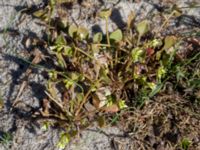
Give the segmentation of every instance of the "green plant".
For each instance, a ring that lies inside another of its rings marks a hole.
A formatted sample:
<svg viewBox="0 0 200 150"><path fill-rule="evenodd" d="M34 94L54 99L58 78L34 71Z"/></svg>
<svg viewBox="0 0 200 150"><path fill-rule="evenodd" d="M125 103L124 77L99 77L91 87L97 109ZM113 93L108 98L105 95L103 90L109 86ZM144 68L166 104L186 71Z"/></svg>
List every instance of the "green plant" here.
<svg viewBox="0 0 200 150"><path fill-rule="evenodd" d="M85 27L69 23L61 15L56 18L51 17L52 12L56 9L60 9L59 5L64 2L51 0L47 8L34 13L34 15L46 21L49 26L48 31L49 39L48 44L52 58L55 62L55 69L47 70L49 78L46 88L47 99L44 100L44 107L41 113L45 117L52 117L59 121L55 123L66 130L62 133L58 146L62 148L68 143L71 138L77 134L77 127L82 130L90 125L91 121L97 121L101 127L106 125L106 117L112 114L117 116L111 119L111 124L116 123L119 117L116 113L131 107L141 107L145 104L146 100L152 99L157 94L161 92L167 80L177 78L177 83L185 77L185 64L189 64L193 60L189 60L183 64L174 60L177 55L180 43L184 39L174 35L170 35L163 37L159 36L155 33L151 33L151 24L149 20L144 20L138 23L134 22L135 16L133 12L130 13L127 22L127 28L123 30L117 29L110 33L108 29L109 18L111 14L111 9L102 10L99 15L105 22L106 33L97 33L91 36ZM194 85L199 85L197 80L192 80L188 83ZM163 24L162 29L170 18ZM152 34L151 39L146 35ZM43 128L48 128L46 123Z"/></svg>
<svg viewBox="0 0 200 150"><path fill-rule="evenodd" d="M181 148L184 150L188 150L189 146L191 145L191 141L187 140L189 139L184 138L181 142Z"/></svg>
<svg viewBox="0 0 200 150"><path fill-rule="evenodd" d="M1 135L3 136L0 136L0 144L1 144L7 149L9 149L9 146L12 140L12 135L10 133L6 132Z"/></svg>

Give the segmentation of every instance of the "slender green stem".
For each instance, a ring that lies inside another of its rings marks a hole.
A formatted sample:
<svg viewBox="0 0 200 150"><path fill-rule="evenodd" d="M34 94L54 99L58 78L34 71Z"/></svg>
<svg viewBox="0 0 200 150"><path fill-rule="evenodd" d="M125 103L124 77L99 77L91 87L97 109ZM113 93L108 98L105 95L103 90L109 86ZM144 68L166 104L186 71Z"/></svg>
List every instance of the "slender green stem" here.
<svg viewBox="0 0 200 150"><path fill-rule="evenodd" d="M93 59L95 58L84 51L77 47L75 47L76 50L82 53L92 59Z"/></svg>
<svg viewBox="0 0 200 150"><path fill-rule="evenodd" d="M139 34L137 42L137 45L138 47L141 39L141 36Z"/></svg>
<svg viewBox="0 0 200 150"><path fill-rule="evenodd" d="M64 74L64 71L63 73L61 72L56 72L67 79L71 81L81 89L81 92L84 92L84 90L80 84L79 84L75 81L71 79L71 78Z"/></svg>
<svg viewBox="0 0 200 150"><path fill-rule="evenodd" d="M96 44L97 46L108 47L113 47L111 45L105 44Z"/></svg>
<svg viewBox="0 0 200 150"><path fill-rule="evenodd" d="M183 66L185 66L189 64L194 60L199 57L197 56L200 56L200 52L198 52L195 56L188 60Z"/></svg>
<svg viewBox="0 0 200 150"><path fill-rule="evenodd" d="M108 18L106 18L106 32L107 40L107 44L110 45L109 33L108 28Z"/></svg>

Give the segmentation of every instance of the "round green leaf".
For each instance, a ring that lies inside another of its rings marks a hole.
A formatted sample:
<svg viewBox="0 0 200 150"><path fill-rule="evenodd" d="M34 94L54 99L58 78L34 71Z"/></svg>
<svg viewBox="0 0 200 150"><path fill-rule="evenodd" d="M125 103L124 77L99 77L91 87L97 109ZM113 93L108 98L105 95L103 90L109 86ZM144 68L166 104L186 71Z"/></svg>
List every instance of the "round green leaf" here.
<svg viewBox="0 0 200 150"><path fill-rule="evenodd" d="M111 9L103 9L99 14L100 17L103 18L109 18L110 17L112 12Z"/></svg>
<svg viewBox="0 0 200 150"><path fill-rule="evenodd" d="M66 45L66 41L63 35L59 35L56 39L55 43L57 44L55 45Z"/></svg>
<svg viewBox="0 0 200 150"><path fill-rule="evenodd" d="M86 39L89 33L87 29L83 27L79 27L77 33L79 37L81 40Z"/></svg>
<svg viewBox="0 0 200 150"><path fill-rule="evenodd" d="M78 29L77 28L75 25L71 25L68 30L69 35L72 37L74 37L74 36Z"/></svg>
<svg viewBox="0 0 200 150"><path fill-rule="evenodd" d="M64 48L63 55L66 56L72 56L72 54L73 52L71 47L67 46L65 47Z"/></svg>
<svg viewBox="0 0 200 150"><path fill-rule="evenodd" d="M136 28L138 32L140 37L147 33L149 30L149 22L146 20L143 21L137 24Z"/></svg>
<svg viewBox="0 0 200 150"><path fill-rule="evenodd" d="M166 50L172 47L172 45L173 47L176 42L176 40L175 36L167 36L164 41L164 45L163 49Z"/></svg>
<svg viewBox="0 0 200 150"><path fill-rule="evenodd" d="M116 42L120 42L123 38L123 35L121 30L119 29L117 29L117 30L111 33L110 36L110 40L112 40Z"/></svg>
<svg viewBox="0 0 200 150"><path fill-rule="evenodd" d="M103 36L101 32L99 32L95 34L93 38L93 42L96 43L98 43L102 41L102 38Z"/></svg>

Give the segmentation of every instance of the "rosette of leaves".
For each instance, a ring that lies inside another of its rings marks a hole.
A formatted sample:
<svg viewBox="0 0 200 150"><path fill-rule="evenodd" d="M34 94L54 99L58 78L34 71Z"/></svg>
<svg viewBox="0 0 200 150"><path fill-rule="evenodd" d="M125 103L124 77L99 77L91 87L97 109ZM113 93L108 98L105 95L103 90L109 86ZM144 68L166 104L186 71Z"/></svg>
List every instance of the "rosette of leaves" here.
<svg viewBox="0 0 200 150"><path fill-rule="evenodd" d="M65 28L60 28L55 24L51 24L51 33L49 36L50 49L55 63L55 69L48 71L49 77L46 93L48 97L44 102L44 107L43 116L48 117L53 117L58 120L57 124L58 124L66 129L66 134L62 134L60 143L59 145L63 147L63 143L67 143L71 137L70 130L75 130L77 126L81 129L83 129L90 125L92 121L98 121L101 127L106 124L106 117L119 112L124 109L135 106L139 103L131 101L132 99L141 98L144 105L143 100L146 99L151 98L159 92L163 86L163 82L173 61L175 55L174 46L176 44L174 36L167 36L163 40L157 37L151 39L144 37L150 30L150 25L149 21L145 20L138 23L134 23L135 16L133 12L129 15L129 19L127 22L127 28L123 30L117 29L111 32L108 31L109 18L111 14L111 9L101 10L99 16L106 21L106 35L100 32L93 35L89 35L89 30L85 27L68 23Z"/></svg>

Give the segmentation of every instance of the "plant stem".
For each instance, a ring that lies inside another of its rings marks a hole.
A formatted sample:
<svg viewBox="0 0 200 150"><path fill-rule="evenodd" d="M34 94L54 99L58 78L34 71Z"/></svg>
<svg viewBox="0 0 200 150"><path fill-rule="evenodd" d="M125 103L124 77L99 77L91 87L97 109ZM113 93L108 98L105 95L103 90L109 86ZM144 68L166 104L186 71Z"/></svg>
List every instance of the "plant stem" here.
<svg viewBox="0 0 200 150"><path fill-rule="evenodd" d="M110 42L108 29L108 18L106 18L106 33L107 39L107 43L110 47Z"/></svg>
<svg viewBox="0 0 200 150"><path fill-rule="evenodd" d="M117 47L115 54L115 65L117 65L118 61L118 49Z"/></svg>
<svg viewBox="0 0 200 150"><path fill-rule="evenodd" d="M75 47L75 49L87 56L92 59L94 59L93 56L90 55L79 48L77 47Z"/></svg>
<svg viewBox="0 0 200 150"><path fill-rule="evenodd" d="M75 116L79 116L78 115L80 112L83 106L86 102L88 99L89 94L90 96L91 90L92 89L88 90L88 91L84 97L82 103L81 103L79 108L78 109L75 114Z"/></svg>
<svg viewBox="0 0 200 150"><path fill-rule="evenodd" d="M169 15L170 16L166 18L166 19L159 29L159 31L158 29L156 33L158 33L162 31L162 30L167 24L170 18L174 15L174 11Z"/></svg>
<svg viewBox="0 0 200 150"><path fill-rule="evenodd" d="M139 45L141 38L140 34L138 37L137 43L137 47Z"/></svg>

